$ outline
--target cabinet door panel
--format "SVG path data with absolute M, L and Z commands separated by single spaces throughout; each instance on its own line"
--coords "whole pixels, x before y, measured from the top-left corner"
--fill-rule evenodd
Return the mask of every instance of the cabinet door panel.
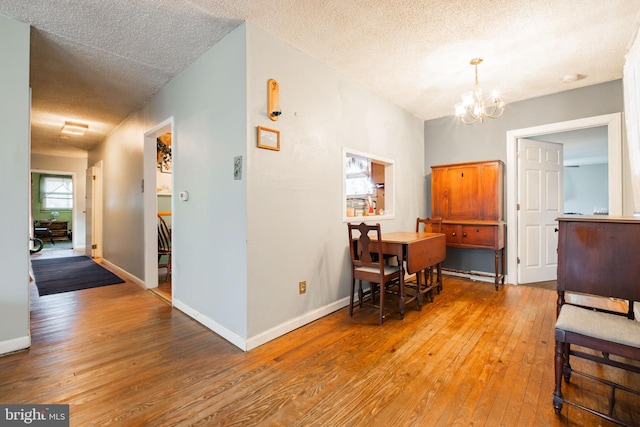
M 446 217 L 446 208 L 445 206 L 447 185 L 446 180 L 446 169 L 440 168 L 434 168 L 432 171 L 432 217 Z
M 492 163 L 487 163 L 482 165 L 482 192 L 481 197 L 483 200 L 483 206 L 482 219 L 501 220 L 503 216 L 502 211 L 503 186 L 502 169 L 497 161 Z
M 459 167 L 452 167 L 447 170 L 447 180 L 449 184 L 446 196 L 448 207 L 448 213 L 446 217 L 450 218 L 467 219 L 478 218 L 479 204 L 479 170 L 477 166 L 463 166 Z

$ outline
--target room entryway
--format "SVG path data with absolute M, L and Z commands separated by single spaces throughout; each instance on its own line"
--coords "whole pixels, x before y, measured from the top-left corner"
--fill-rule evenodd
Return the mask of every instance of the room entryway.
M 31 231 L 33 236 L 41 239 L 44 244 L 43 251 L 69 250 L 73 248 L 73 229 L 75 217 L 74 212 L 74 175 L 65 172 L 45 171 L 35 171 L 31 171 L 31 218 L 33 227 Z
M 167 301 L 171 302 L 175 286 L 173 271 L 171 267 L 173 258 L 171 255 L 174 230 L 174 219 L 173 193 L 174 187 L 173 164 L 172 160 L 175 154 L 176 147 L 173 130 L 174 125 L 172 117 L 145 133 L 144 158 L 144 213 L 145 273 L 144 277 L 145 287 Z M 160 249 L 159 228 L 161 216 L 169 230 L 169 251 L 165 248 Z
M 545 138 L 550 135 L 584 129 L 606 127 L 608 167 L 607 175 L 608 193 L 608 214 L 613 215 L 622 215 L 622 117 L 621 113 L 605 115 L 527 128 L 507 131 L 507 153 L 505 185 L 506 189 L 506 198 L 507 230 L 513 230 L 507 233 L 507 270 L 509 274 L 509 283 L 521 284 L 519 270 L 522 264 L 517 262 L 524 256 L 518 252 L 520 240 L 527 237 L 519 234 L 520 211 L 518 209 L 521 197 L 528 197 L 518 190 L 519 175 L 517 141 L 522 138 L 536 139 Z M 533 279 L 533 281 L 545 279 Z

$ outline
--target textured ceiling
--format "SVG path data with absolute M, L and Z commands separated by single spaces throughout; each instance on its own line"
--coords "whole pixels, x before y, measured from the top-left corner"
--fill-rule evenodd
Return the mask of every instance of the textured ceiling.
M 478 71 L 482 87 L 500 90 L 507 103 L 622 78 L 623 58 L 639 24 L 640 0 L 496 0 L 492 1 L 342 0 L 278 0 L 69 0 L 62 2 L 35 0 L 0 0 L 0 14 L 31 24 L 32 151 L 74 154 L 89 149 L 177 74 L 245 19 L 424 120 L 451 115 L 460 93 L 472 88 L 474 76 L 469 60 L 475 57 L 485 58 Z M 84 137 L 61 138 L 59 132 L 64 120 L 87 122 L 91 129 Z M 562 83 L 562 75 L 578 74 L 582 77 L 574 83 Z

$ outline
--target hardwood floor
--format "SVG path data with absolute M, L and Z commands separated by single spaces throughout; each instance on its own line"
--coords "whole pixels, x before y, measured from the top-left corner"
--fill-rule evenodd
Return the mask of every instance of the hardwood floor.
M 168 302 L 171 303 L 172 299 L 172 289 L 171 276 L 167 277 L 166 268 L 162 268 L 158 270 L 158 287 L 151 290 L 154 293 Z
M 32 345 L 30 350 L 0 357 L 0 403 L 70 403 L 71 425 L 183 425 L 350 426 L 355 425 L 438 426 L 463 425 L 590 426 L 611 425 L 599 418 L 564 404 L 561 416 L 556 416 L 552 407 L 555 291 L 506 285 L 496 292 L 493 285 L 446 276 L 443 292 L 419 312 L 410 304 L 404 320 L 392 316 L 379 327 L 375 308 L 356 309 L 352 319 L 345 308 L 246 353 L 240 350 L 138 285 L 129 283 L 41 297 L 31 283 Z M 576 376 L 562 391 L 588 405 L 605 406 L 609 391 Z M 610 377 L 640 389 L 640 377 L 576 359 L 572 367 Z M 640 425 L 640 399 L 620 392 L 617 396 L 616 415 L 635 425 Z

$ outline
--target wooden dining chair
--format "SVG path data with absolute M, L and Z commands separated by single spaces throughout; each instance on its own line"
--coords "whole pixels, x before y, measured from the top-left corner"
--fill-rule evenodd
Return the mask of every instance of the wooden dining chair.
M 167 282 L 171 276 L 172 252 L 171 231 L 168 227 L 165 221 L 159 213 L 158 216 L 158 268 L 167 268 L 166 278 Z M 161 258 L 166 255 L 166 262 L 162 264 Z
M 399 282 L 401 271 L 399 266 L 392 266 L 385 263 L 383 254 L 380 224 L 368 225 L 363 222 L 359 224 L 348 224 L 352 279 L 351 284 L 349 315 L 353 316 L 354 299 L 356 280 L 359 284 L 358 289 L 359 306 L 362 307 L 365 297 L 369 297 L 370 304 L 379 309 L 379 324 L 382 325 L 386 315 L 384 303 L 385 288 L 389 283 Z M 364 292 L 362 284 L 363 280 L 369 282 L 369 291 Z M 375 299 L 377 290 L 379 300 L 377 305 Z M 358 231 L 358 235 L 353 234 Z
M 419 284 L 421 275 L 424 279 L 425 286 L 434 286 L 434 266 L 437 270 L 436 275 L 438 279 L 435 285 L 436 291 L 439 294 L 442 289 L 441 270 L 441 263 L 434 265 L 421 272 L 417 272 L 417 280 Z M 443 233 L 442 221 L 442 217 L 426 218 L 418 218 L 416 220 L 416 232 L 420 232 L 421 224 L 424 232 L 437 233 Z

